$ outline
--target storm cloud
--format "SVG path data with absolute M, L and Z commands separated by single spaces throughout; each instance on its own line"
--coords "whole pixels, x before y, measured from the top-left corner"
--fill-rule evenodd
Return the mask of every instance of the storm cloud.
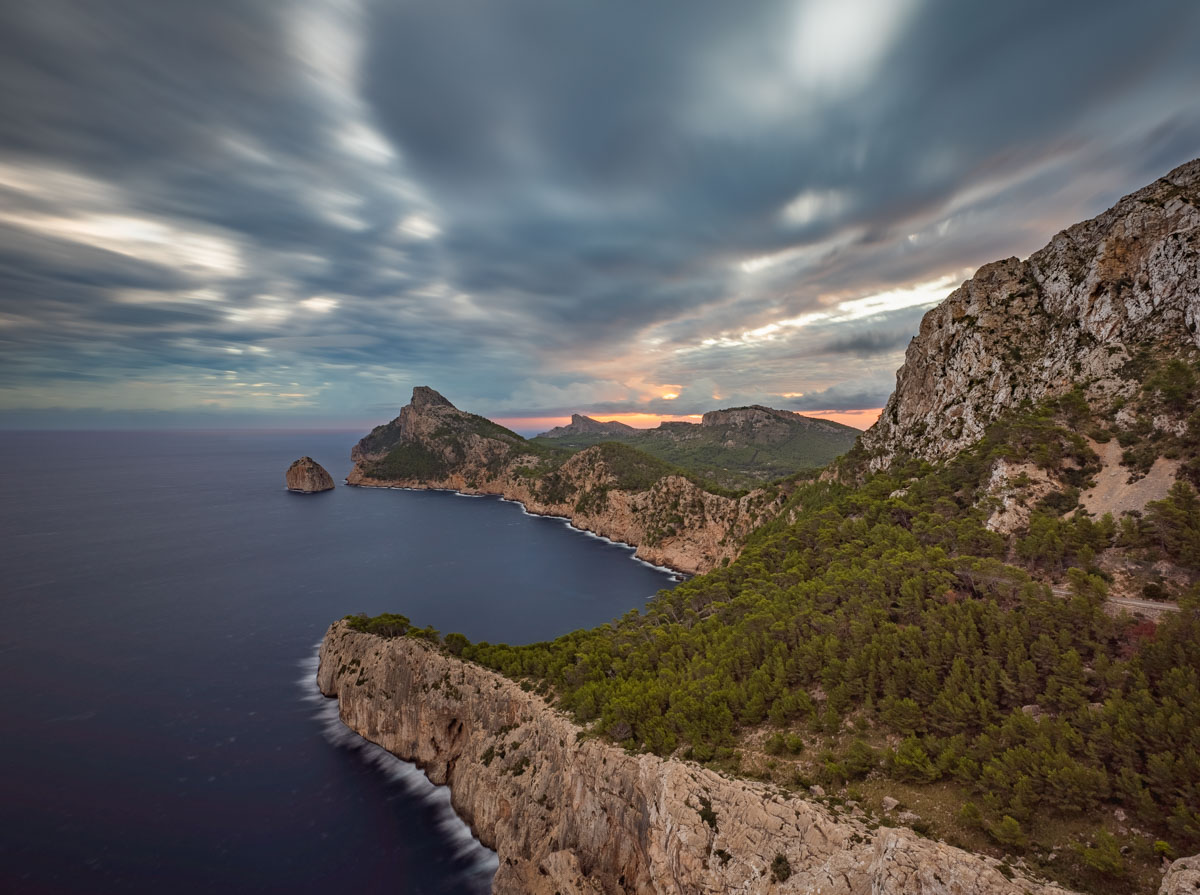
M 158 418 L 356 424 L 390 415 L 415 384 L 433 384 L 461 405 L 495 416 L 556 417 L 570 412 L 684 414 L 750 401 L 814 411 L 880 407 L 923 313 L 984 262 L 1037 249 L 1052 235 L 1196 155 L 1200 140 L 1200 6 L 1169 1 L 966 4 L 942 0 L 794 0 L 790 2 L 564 3 L 547 0 L 289 0 L 268 4 L 172 0 L 38 0 L 0 12 L 0 421 Z

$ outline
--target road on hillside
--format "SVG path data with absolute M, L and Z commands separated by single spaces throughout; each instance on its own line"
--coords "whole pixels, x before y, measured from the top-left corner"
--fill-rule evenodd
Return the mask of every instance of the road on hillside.
M 1121 606 L 1135 609 L 1157 611 L 1178 611 L 1178 605 L 1172 602 L 1144 600 L 1130 598 L 1110 597 L 1105 602 Z M 1061 597 L 1068 597 L 1072 595 L 1070 588 L 1062 586 L 1051 586 L 1052 593 Z

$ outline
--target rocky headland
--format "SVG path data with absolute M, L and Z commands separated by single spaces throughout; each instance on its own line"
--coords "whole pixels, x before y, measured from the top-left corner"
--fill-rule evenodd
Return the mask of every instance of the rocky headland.
M 739 497 L 711 492 L 668 465 L 622 444 L 601 444 L 573 453 L 546 451 L 484 417 L 461 411 L 434 389 L 415 387 L 411 401 L 392 422 L 376 428 L 352 449 L 353 468 L 346 481 L 350 485 L 453 490 L 470 494 L 494 494 L 523 503 L 529 513 L 566 517 L 577 527 L 636 547 L 639 559 L 689 573 L 704 572 L 736 557 L 747 535 L 758 523 L 772 516 L 782 502 L 782 493 L 759 490 Z
M 318 463 L 310 457 L 305 456 L 298 459 L 291 464 L 285 474 L 285 482 L 288 490 L 303 493 L 314 493 L 333 489 L 336 485 L 329 473 Z
M 454 809 L 500 858 L 493 889 L 498 895 L 553 895 L 557 893 L 670 893 L 674 895 L 787 892 L 832 895 L 1048 895 L 1066 890 L 1027 878 L 998 861 L 923 838 L 911 831 L 852 818 L 840 809 L 790 795 L 768 784 L 728 778 L 692 763 L 632 753 L 589 736 L 540 697 L 496 673 L 464 661 L 412 636 L 386 638 L 353 630 L 345 621 L 333 624 L 322 642 L 318 680 L 322 693 L 338 698 L 341 720 L 370 741 L 421 767 L 434 783 L 449 785 Z

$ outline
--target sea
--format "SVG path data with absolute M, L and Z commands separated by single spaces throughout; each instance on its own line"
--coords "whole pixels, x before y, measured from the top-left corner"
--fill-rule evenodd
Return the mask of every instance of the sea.
M 417 623 L 491 642 L 528 643 L 608 622 L 676 583 L 674 575 L 634 559 L 631 549 L 572 529 L 564 520 L 531 516 L 517 502 L 442 493 L 341 486 L 357 433 L 258 431 L 0 432 L 0 891 L 7 893 L 480 893 L 488 891 L 497 860 L 453 813 L 445 787 L 433 787 L 420 771 L 361 739 L 338 721 L 336 704 L 315 689 L 317 645 L 330 623 L 348 613 L 402 612 Z M 328 469 L 340 487 L 314 496 L 286 492 L 283 473 L 292 460 L 307 453 Z

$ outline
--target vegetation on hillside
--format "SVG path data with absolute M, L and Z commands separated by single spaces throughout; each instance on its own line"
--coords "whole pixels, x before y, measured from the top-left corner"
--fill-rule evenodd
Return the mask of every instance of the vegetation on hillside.
M 851 427 L 823 421 L 815 425 L 805 419 L 792 421 L 777 420 L 769 437 L 735 426 L 706 426 L 668 423 L 656 429 L 642 430 L 632 434 L 582 435 L 531 439 L 531 444 L 576 451 L 601 443 L 617 443 L 637 448 L 698 478 L 732 489 L 744 489 L 803 470 L 821 468 L 851 448 L 859 432 Z
M 817 782 L 855 792 L 883 784 L 909 795 L 915 806 L 944 806 L 952 820 L 922 828 L 968 845 L 1003 850 L 1070 884 L 1107 892 L 1116 878 L 1129 890 L 1149 887 L 1159 855 L 1200 851 L 1200 590 L 1178 593 L 1180 609 L 1158 625 L 1104 612 L 1107 584 L 1095 558 L 1110 546 L 1200 572 L 1200 497 L 1184 482 L 1139 517 L 1093 519 L 1075 509 L 1075 497 L 1097 468 L 1096 457 L 1080 433 L 1091 413 L 1079 392 L 995 423 L 980 443 L 944 465 L 905 462 L 854 485 L 818 481 L 797 486 L 784 513 L 758 530 L 736 563 L 666 591 L 616 623 L 528 646 L 473 644 L 454 634 L 454 652 L 513 677 L 537 680 L 588 729 L 632 749 L 680 756 L 796 786 Z M 1010 539 L 987 529 L 987 479 L 998 458 L 1044 468 L 1067 486 L 1036 509 L 1027 528 Z M 1153 838 L 1131 835 L 1112 819 L 1117 808 Z M 1048 575 L 1069 582 L 1070 597 L 1056 596 L 1038 579 Z

